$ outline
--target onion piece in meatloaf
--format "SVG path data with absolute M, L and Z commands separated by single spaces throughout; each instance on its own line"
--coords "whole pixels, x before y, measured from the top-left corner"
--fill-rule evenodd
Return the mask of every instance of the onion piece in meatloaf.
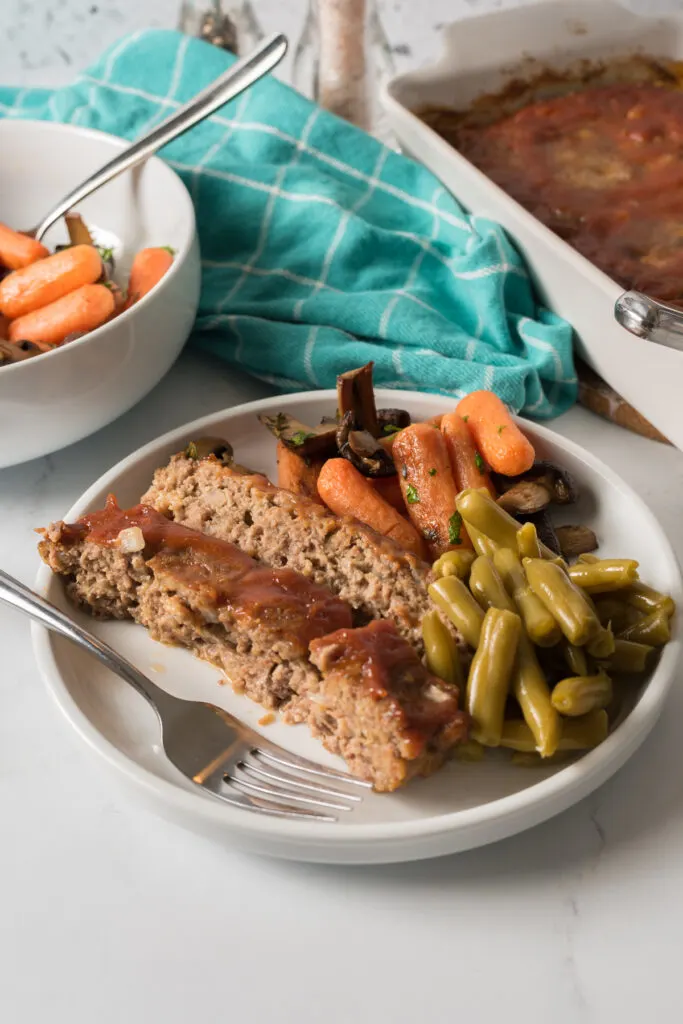
M 222 464 L 214 455 L 196 460 L 183 453 L 173 456 L 168 464 L 155 472 L 153 483 L 141 500 L 177 522 L 231 542 L 266 565 L 288 567 L 329 588 L 354 609 L 354 624 L 364 624 L 377 617 L 393 621 L 400 633 L 422 653 L 421 619 L 430 606 L 426 587 L 432 579 L 430 566 L 357 520 L 339 517 L 312 501 L 276 487 L 262 475 L 245 473 Z
M 351 609 L 331 592 L 287 568 L 272 569 L 259 564 L 233 545 L 182 526 L 143 504 L 124 512 L 111 497 L 103 510 L 85 516 L 72 526 L 59 522 L 45 530 L 38 551 L 52 570 L 66 577 L 69 596 L 97 617 L 130 618 L 146 626 L 154 640 L 184 647 L 225 671 L 236 689 L 269 708 L 282 707 L 302 686 L 315 684 L 319 675 L 308 659 L 308 642 L 333 630 L 351 625 Z
M 321 673 L 321 680 L 307 683 L 286 710 L 285 719 L 289 721 L 306 721 L 314 736 L 320 737 L 328 750 L 343 757 L 352 773 L 371 782 L 377 791 L 393 791 L 417 774 L 429 775 L 438 769 L 457 743 L 467 738 L 470 717 L 458 708 L 458 688 L 433 676 L 425 669 L 412 646 L 398 634 L 394 625 L 386 620 L 377 620 L 362 628 L 340 630 L 310 643 L 311 660 Z

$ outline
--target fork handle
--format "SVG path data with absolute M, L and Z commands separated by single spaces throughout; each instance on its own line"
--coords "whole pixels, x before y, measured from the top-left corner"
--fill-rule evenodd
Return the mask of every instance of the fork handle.
M 51 631 L 61 635 L 93 655 L 110 670 L 129 683 L 140 695 L 144 697 L 159 716 L 159 706 L 163 701 L 165 693 L 128 661 L 112 648 L 6 572 L 0 570 L 0 600 L 31 618 Z
M 238 61 L 202 91 L 161 123 L 126 148 L 74 189 L 46 216 L 35 230 L 35 236 L 39 241 L 53 223 L 94 191 L 121 173 L 137 165 L 244 91 L 275 67 L 286 53 L 288 40 L 281 34 L 276 34 L 263 41 L 255 51 Z

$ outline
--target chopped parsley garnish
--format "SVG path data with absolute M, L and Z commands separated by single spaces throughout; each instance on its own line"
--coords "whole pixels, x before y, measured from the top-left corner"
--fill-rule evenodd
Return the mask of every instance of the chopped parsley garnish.
M 448 521 L 448 532 L 449 544 L 458 545 L 462 543 L 461 531 L 462 529 L 462 517 L 458 511 L 455 511 Z
M 190 442 L 187 446 L 185 453 L 186 458 L 191 459 L 197 460 L 199 458 L 198 453 L 197 446 L 195 442 Z
M 437 475 L 437 471 L 436 468 L 430 468 L 428 472 L 430 477 Z
M 469 415 L 464 415 L 462 418 L 465 423 L 467 423 L 469 418 Z
M 477 469 L 482 475 L 485 471 L 485 464 L 483 459 L 480 453 L 475 450 L 474 458 Z
M 97 247 L 98 251 L 103 262 L 106 263 L 112 262 L 113 258 L 113 247 Z
M 419 494 L 417 490 L 413 484 L 409 484 L 406 489 L 406 500 L 408 504 L 415 504 L 420 502 Z
M 394 434 L 401 431 L 402 428 L 396 425 L 392 424 L 385 424 L 383 428 L 383 434 L 388 435 Z
M 407 479 L 408 473 L 407 465 L 404 464 L 401 469 L 401 475 L 403 479 Z
M 288 423 L 288 416 L 281 412 L 272 417 L 270 417 L 263 419 L 267 426 L 278 439 L 287 427 Z
M 159 247 L 163 250 L 168 252 L 171 256 L 175 257 L 176 253 L 176 250 L 172 247 L 167 245 Z
M 314 434 L 309 432 L 305 432 L 304 430 L 293 433 L 289 440 L 289 443 L 297 447 L 302 446 L 306 440 L 314 436 Z
M 505 425 L 500 425 L 497 427 L 497 431 L 498 435 L 502 435 L 503 430 L 505 429 Z

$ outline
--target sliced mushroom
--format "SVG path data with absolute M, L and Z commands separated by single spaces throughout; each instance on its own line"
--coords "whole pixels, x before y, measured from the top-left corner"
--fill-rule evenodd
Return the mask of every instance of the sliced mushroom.
M 373 385 L 373 363 L 370 362 L 364 366 L 347 372 L 338 376 L 337 381 L 338 412 L 341 421 L 348 412 L 352 413 L 357 428 L 368 431 L 373 437 L 377 437 L 381 434 L 375 401 Z
M 565 557 L 571 557 L 595 551 L 598 547 L 597 535 L 588 527 L 583 525 L 564 525 L 556 528 L 555 532 L 559 543 L 561 554 Z
M 316 427 L 310 427 L 286 413 L 281 412 L 273 416 L 259 415 L 258 419 L 277 439 L 282 441 L 285 446 L 303 456 L 334 454 L 336 447 L 337 426 L 336 422 L 322 424 Z
M 93 239 L 81 215 L 75 212 L 67 212 L 64 217 L 71 245 L 77 245 L 81 244 L 94 245 Z
M 396 409 L 384 409 L 378 411 L 379 436 L 386 436 L 397 432 L 411 425 L 411 416 L 406 410 Z
M 395 474 L 396 470 L 393 460 L 377 440 L 369 431 L 356 429 L 353 411 L 348 411 L 342 419 L 337 432 L 337 445 L 341 456 L 349 460 L 363 475 L 371 477 L 383 477 Z
M 28 359 L 50 350 L 51 346 L 43 346 L 31 341 L 21 341 L 16 343 L 12 343 L 7 341 L 0 341 L 0 366 L 8 365 Z
M 549 491 L 551 503 L 562 505 L 574 503 L 578 497 L 573 480 L 567 471 L 548 461 L 537 461 L 526 473 L 513 477 L 507 477 L 500 474 L 493 475 L 496 488 L 501 494 L 506 493 L 523 481 L 532 481 L 542 485 Z
M 521 480 L 503 493 L 498 499 L 498 504 L 506 511 L 515 516 L 524 516 L 540 512 L 547 508 L 551 501 L 551 493 L 543 483 L 531 480 Z
M 226 465 L 232 465 L 233 461 L 233 449 L 231 445 L 227 440 L 217 437 L 205 436 L 191 442 L 187 446 L 186 453 L 189 458 L 199 459 L 203 459 L 213 455 L 221 462 Z

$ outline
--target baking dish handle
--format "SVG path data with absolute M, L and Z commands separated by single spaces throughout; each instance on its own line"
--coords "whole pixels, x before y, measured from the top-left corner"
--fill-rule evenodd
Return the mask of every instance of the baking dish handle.
M 657 301 L 642 293 L 634 291 L 626 291 L 618 298 L 615 304 L 614 314 L 617 321 L 631 333 L 652 342 L 683 351 L 683 309 L 676 308 Z

